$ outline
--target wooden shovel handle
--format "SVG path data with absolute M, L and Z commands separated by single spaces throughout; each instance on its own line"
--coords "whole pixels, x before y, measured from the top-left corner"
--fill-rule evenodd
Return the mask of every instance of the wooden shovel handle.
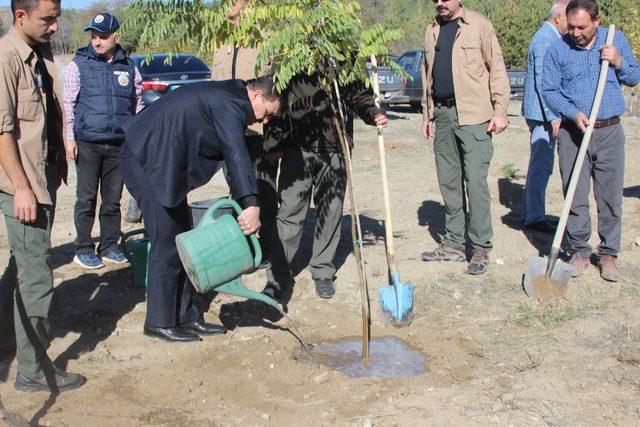
M 603 60 L 601 66 L 598 83 L 594 100 L 589 119 L 589 124 L 584 134 L 575 162 L 574 167 L 566 194 L 562 212 L 552 244 L 552 248 L 560 249 L 561 244 L 576 189 L 584 160 L 594 128 L 603 95 L 605 85 L 609 66 L 609 61 Z M 615 25 L 610 25 L 605 44 L 612 44 L 615 33 Z
M 395 257 L 390 201 L 388 185 L 384 136 L 382 126 L 377 126 L 377 135 L 380 157 L 382 181 L 383 185 L 383 195 L 385 207 L 385 230 L 388 262 L 391 272 L 396 272 L 398 269 Z M 374 55 L 371 55 L 372 73 L 372 83 L 374 94 L 374 101 L 377 108 L 380 108 L 380 93 L 378 75 L 378 68 L 377 61 Z

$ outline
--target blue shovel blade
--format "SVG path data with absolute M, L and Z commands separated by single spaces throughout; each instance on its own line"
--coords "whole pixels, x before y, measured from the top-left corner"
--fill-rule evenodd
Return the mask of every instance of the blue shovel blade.
M 414 289 L 412 283 L 405 284 L 401 283 L 397 274 L 392 274 L 393 285 L 388 286 L 384 286 L 379 289 L 379 299 L 382 311 L 385 317 L 396 326 L 407 326 L 412 322 L 413 315 Z

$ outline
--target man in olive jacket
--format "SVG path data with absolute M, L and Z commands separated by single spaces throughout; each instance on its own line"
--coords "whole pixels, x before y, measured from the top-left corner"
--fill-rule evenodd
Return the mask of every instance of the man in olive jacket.
M 291 278 L 290 264 L 299 246 L 304 224 L 312 196 L 315 206 L 316 220 L 312 256 L 309 266 L 314 281 L 317 295 L 322 298 L 331 298 L 334 293 L 333 280 L 336 269 L 333 261 L 340 238 L 340 228 L 346 184 L 345 164 L 337 129 L 334 124 L 335 116 L 332 109 L 330 95 L 322 89 L 317 75 L 305 76 L 301 75 L 294 78 L 283 95 L 283 117 L 279 120 L 270 122 L 271 128 L 266 137 L 278 139 L 284 148 L 278 184 L 279 206 L 272 242 L 271 268 L 267 270 L 268 282 L 264 292 L 272 296 L 279 297 L 285 282 Z M 386 126 L 387 118 L 385 111 L 375 107 L 372 91 L 359 84 L 353 84 L 341 89 L 341 94 L 346 106 L 368 124 Z
M 0 40 L 0 179 L 0 210 L 4 216 L 10 255 L 7 267 L 0 280 L 0 359 L 15 350 L 17 361 L 15 388 L 21 391 L 32 392 L 40 391 L 61 392 L 81 386 L 85 379 L 79 374 L 66 372 L 56 367 L 46 353 L 50 343 L 49 315 L 53 293 L 53 278 L 50 260 L 51 242 L 51 229 L 55 213 L 56 193 L 62 179 L 66 179 L 67 164 L 64 155 L 60 85 L 49 40 L 57 28 L 57 20 L 61 12 L 59 1 L 41 0 L 37 1 L 13 0 L 11 4 L 14 21 L 12 28 Z

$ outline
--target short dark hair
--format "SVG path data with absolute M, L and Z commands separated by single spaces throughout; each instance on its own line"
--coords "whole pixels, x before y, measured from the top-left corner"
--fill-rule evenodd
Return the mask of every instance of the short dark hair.
M 275 85 L 273 75 L 267 74 L 253 79 L 247 80 L 247 86 L 252 89 L 262 91 L 263 95 L 270 98 L 274 96 L 279 96 L 275 90 Z
M 277 101 L 282 105 L 282 100 L 281 96 L 275 89 L 275 85 L 273 75 L 268 74 L 247 81 L 246 83 L 247 87 L 253 90 L 260 90 L 265 98 L 271 101 Z
M 12 14 L 15 21 L 15 14 L 17 10 L 23 10 L 28 13 L 37 7 L 42 0 L 11 0 L 11 8 Z M 47 0 L 56 4 L 60 4 L 61 0 Z
M 566 13 L 567 17 L 571 11 L 575 9 L 584 10 L 588 12 L 590 16 L 592 21 L 597 19 L 599 16 L 599 8 L 597 2 L 594 0 L 571 0 L 568 4 L 566 8 Z

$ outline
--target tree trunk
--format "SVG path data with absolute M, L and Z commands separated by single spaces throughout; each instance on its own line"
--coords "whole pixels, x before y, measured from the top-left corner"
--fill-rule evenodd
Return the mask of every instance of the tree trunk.
M 627 115 L 634 117 L 640 117 L 640 84 L 634 88 L 629 88 L 625 87 L 624 90 L 625 99 L 627 107 Z

